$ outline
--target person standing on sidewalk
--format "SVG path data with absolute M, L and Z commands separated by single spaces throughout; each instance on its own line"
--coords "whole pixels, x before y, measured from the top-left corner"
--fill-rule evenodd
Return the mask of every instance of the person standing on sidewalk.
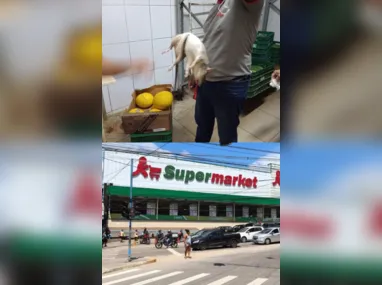
M 185 231 L 186 232 L 184 236 L 185 252 L 185 259 L 190 258 L 191 258 L 191 237 L 190 232 L 187 228 Z
M 102 247 L 107 247 L 108 240 L 107 235 L 105 230 L 102 235 Z
M 120 239 L 121 244 L 122 243 L 125 237 L 125 234 L 122 228 L 119 235 Z
M 238 141 L 237 129 L 240 123 L 239 116 L 242 110 L 250 83 L 252 51 L 253 45 L 255 41 L 264 0 L 218 0 L 216 5 L 212 8 L 204 25 L 204 43 L 210 63 L 211 71 L 207 74 L 205 82 L 198 88 L 196 100 L 195 117 L 197 125 L 196 142 L 210 142 L 213 133 L 215 118 L 217 119 L 219 139 L 221 145 L 227 145 Z

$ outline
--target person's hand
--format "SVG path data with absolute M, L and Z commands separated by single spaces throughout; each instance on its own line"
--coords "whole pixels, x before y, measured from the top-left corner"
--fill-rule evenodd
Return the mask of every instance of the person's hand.
M 275 70 L 272 75 L 272 78 L 278 81 L 279 83 L 280 79 L 280 70 Z
M 151 70 L 153 65 L 151 61 L 147 59 L 135 59 L 137 60 L 132 60 L 132 61 L 129 67 L 129 71 L 134 74 L 144 73 L 150 70 Z

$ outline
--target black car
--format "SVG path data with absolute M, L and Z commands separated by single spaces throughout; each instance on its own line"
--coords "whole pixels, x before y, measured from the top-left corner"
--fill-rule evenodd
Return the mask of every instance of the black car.
M 247 227 L 246 226 L 245 224 L 240 224 L 242 225 L 236 225 L 232 227 L 233 231 L 233 232 L 237 232 L 243 228 Z
M 220 229 L 224 231 L 225 232 L 234 232 L 233 228 L 229 226 L 219 226 L 221 227 L 217 227 L 217 229 Z
M 191 245 L 192 249 L 196 249 L 203 250 L 210 248 L 225 247 L 230 247 L 235 248 L 240 241 L 240 234 L 236 233 L 225 232 L 224 230 L 217 228 L 219 229 L 205 230 L 199 234 L 192 236 L 192 243 Z

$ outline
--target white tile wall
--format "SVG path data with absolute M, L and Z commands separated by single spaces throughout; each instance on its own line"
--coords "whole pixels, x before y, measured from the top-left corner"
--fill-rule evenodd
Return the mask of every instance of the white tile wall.
M 172 36 L 176 35 L 175 12 L 175 1 L 171 0 L 102 0 L 103 50 L 103 55 L 109 59 L 122 60 L 128 62 L 134 61 L 134 59 L 145 58 L 152 61 L 153 65 L 147 74 L 126 74 L 118 76 L 116 83 L 103 87 L 103 94 L 105 105 L 107 112 L 114 112 L 122 110 L 128 107 L 131 101 L 131 95 L 134 89 L 146 88 L 156 84 L 167 84 L 173 82 L 174 72 L 168 72 L 167 69 L 173 62 L 173 52 L 162 55 L 162 52 L 169 47 Z
M 172 10 L 170 5 L 168 6 L 151 6 L 150 8 L 150 12 L 152 23 L 152 38 L 154 39 L 171 37 L 172 30 L 171 25 L 171 12 Z
M 167 69 L 173 62 L 174 55 L 173 52 L 163 55 L 162 51 L 168 48 L 171 39 L 176 33 L 176 21 L 175 10 L 176 0 L 102 0 L 103 52 L 104 56 L 113 59 L 119 59 L 129 61 L 142 57 L 153 61 L 153 65 L 148 75 L 139 74 L 119 76 L 117 82 L 113 84 L 103 88 L 103 95 L 105 99 L 105 105 L 108 112 L 117 111 L 127 107 L 131 101 L 131 94 L 134 89 L 144 88 L 154 84 L 162 84 L 173 83 L 174 76 L 175 72 L 168 72 Z M 280 16 L 271 11 L 268 27 L 268 30 L 275 31 L 275 39 L 278 40 L 280 36 Z M 185 31 L 189 31 L 189 17 L 185 11 Z M 216 0 L 193 0 L 194 3 L 214 3 Z M 200 7 L 195 7 L 201 11 L 209 11 L 210 6 Z M 199 16 L 200 20 L 204 22 L 206 16 Z M 278 7 L 280 0 L 275 3 Z M 192 26 L 197 26 L 195 21 Z M 197 13 L 194 6 L 193 11 Z

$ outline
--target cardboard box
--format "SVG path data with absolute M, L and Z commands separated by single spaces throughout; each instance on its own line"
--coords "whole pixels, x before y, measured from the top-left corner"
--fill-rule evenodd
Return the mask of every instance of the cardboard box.
M 172 85 L 167 84 L 165 85 L 155 85 L 148 88 L 147 89 L 135 90 L 132 95 L 132 101 L 128 109 L 123 113 L 121 117 L 122 121 L 122 128 L 126 134 L 139 133 L 149 133 L 161 131 L 170 131 L 172 128 L 172 105 L 169 110 L 163 111 L 156 113 L 151 113 L 147 111 L 144 113 L 136 113 L 132 114 L 128 113 L 131 109 L 138 108 L 135 103 L 135 98 L 140 94 L 146 92 L 150 93 L 154 96 L 158 93 L 162 91 L 167 91 L 172 92 Z

